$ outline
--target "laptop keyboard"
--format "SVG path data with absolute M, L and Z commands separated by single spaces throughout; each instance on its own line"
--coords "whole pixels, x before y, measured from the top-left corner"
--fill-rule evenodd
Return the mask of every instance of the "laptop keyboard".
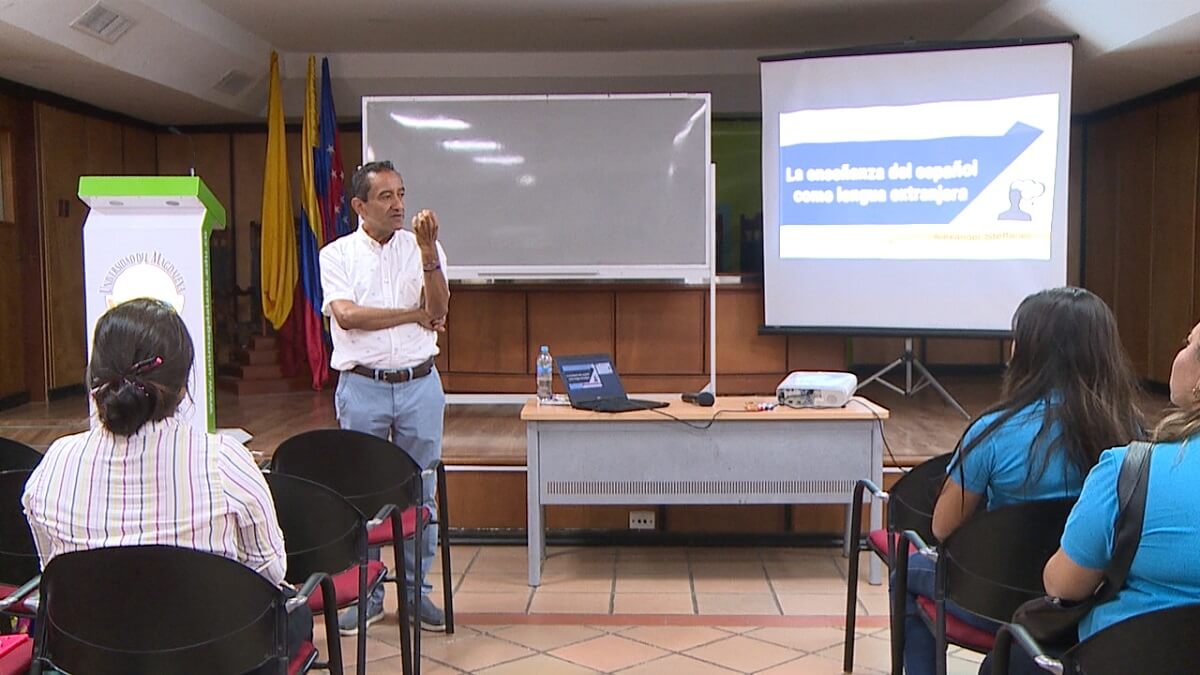
M 650 409 L 664 407 L 669 404 L 665 402 L 638 399 L 618 398 L 612 399 L 602 399 L 588 402 L 583 408 L 599 412 L 607 412 L 612 413 L 625 412 Z

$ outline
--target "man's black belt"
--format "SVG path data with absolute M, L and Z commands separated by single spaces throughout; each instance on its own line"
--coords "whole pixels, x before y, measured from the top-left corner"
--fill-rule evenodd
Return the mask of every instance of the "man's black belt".
M 401 383 L 427 376 L 432 372 L 435 358 L 431 357 L 425 361 L 411 368 L 399 369 L 374 369 L 359 365 L 351 368 L 349 372 L 379 381 L 390 383 Z

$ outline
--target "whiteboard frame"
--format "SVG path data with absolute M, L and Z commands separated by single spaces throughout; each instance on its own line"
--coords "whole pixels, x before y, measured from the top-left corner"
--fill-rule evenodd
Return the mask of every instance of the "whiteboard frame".
M 713 181 L 707 180 L 704 212 L 708 221 L 705 231 L 705 247 L 707 260 L 703 263 L 663 265 L 545 265 L 463 266 L 453 265 L 453 250 L 448 255 L 450 263 L 445 270 L 448 281 L 519 281 L 560 280 L 570 281 L 591 280 L 600 281 L 623 280 L 673 280 L 693 284 L 706 283 L 715 277 L 715 197 Z M 651 93 L 647 94 L 578 94 L 421 96 L 362 96 L 362 156 L 365 164 L 370 135 L 367 111 L 369 104 L 385 102 L 459 101 L 529 101 L 639 99 L 691 99 L 703 101 L 705 106 L 704 129 L 706 172 L 712 165 L 712 106 L 710 93 Z

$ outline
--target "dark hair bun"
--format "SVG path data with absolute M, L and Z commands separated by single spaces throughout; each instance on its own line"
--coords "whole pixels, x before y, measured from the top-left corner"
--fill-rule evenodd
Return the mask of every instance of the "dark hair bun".
M 137 378 L 123 378 L 104 385 L 95 395 L 99 416 L 105 427 L 115 434 L 129 437 L 150 420 L 156 410 L 157 398 L 155 387 L 148 386 Z
M 148 422 L 163 420 L 175 413 L 186 392 L 187 381 L 193 362 L 194 350 L 186 325 L 171 306 L 158 300 L 143 298 L 127 301 L 109 310 L 97 321 L 87 379 L 92 390 L 100 421 L 112 433 L 123 436 L 132 435 Z

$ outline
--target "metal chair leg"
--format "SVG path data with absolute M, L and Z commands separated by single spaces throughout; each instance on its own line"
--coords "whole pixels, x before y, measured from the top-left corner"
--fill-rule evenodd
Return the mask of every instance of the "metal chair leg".
M 414 544 L 413 548 L 414 554 L 414 576 L 412 594 L 413 616 L 413 648 L 412 655 L 413 659 L 414 675 L 420 675 L 421 639 L 421 597 L 423 593 L 424 578 L 421 559 L 423 528 L 418 519 L 413 538 Z
M 405 550 L 403 545 L 401 517 L 398 511 L 393 511 L 391 516 L 393 529 L 393 546 L 396 568 L 393 578 L 397 588 L 399 623 L 403 675 L 413 675 L 413 651 L 411 627 L 408 600 L 409 595 L 407 586 L 405 560 Z
M 437 502 L 438 506 L 437 521 L 439 529 L 442 563 L 443 587 L 443 605 L 445 614 L 446 634 L 453 634 L 455 629 L 453 605 L 453 583 L 449 536 L 450 526 L 447 507 L 446 473 L 444 464 L 439 463 L 437 470 Z
M 321 581 L 321 589 L 328 655 L 327 662 L 331 675 L 343 675 L 344 670 L 340 639 L 338 628 L 338 622 L 336 602 L 336 590 L 331 577 L 325 576 Z
M 359 565 L 358 602 L 356 608 L 358 629 L 357 640 L 357 655 L 356 672 L 360 675 L 365 675 L 366 663 L 366 623 L 368 606 L 367 571 L 366 557 L 364 552 L 363 561 Z
M 947 675 L 947 654 L 948 644 L 946 630 L 945 590 L 946 584 L 946 571 L 944 559 L 939 556 L 936 573 L 935 601 L 936 605 L 935 642 L 935 669 L 936 675 Z
M 891 632 L 892 675 L 902 675 L 906 627 L 905 629 L 907 598 L 907 575 L 909 558 L 907 550 L 907 540 L 901 539 L 891 547 L 894 553 L 892 578 L 893 582 L 890 600 L 892 605 L 889 620 Z
M 855 640 L 854 642 L 857 608 L 857 589 L 859 569 L 862 512 L 861 508 L 864 486 L 861 482 L 855 485 L 850 507 L 851 511 L 850 529 L 848 533 L 850 552 L 848 565 L 843 667 L 844 672 L 853 672 Z

